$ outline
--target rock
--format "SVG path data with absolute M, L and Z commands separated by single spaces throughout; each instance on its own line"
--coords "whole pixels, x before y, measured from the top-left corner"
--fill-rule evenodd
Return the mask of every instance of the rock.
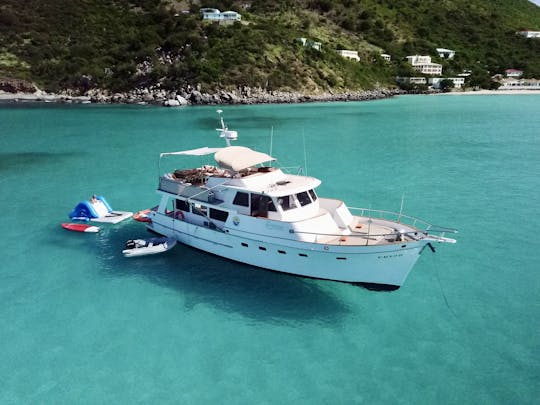
M 163 105 L 167 107 L 173 107 L 180 106 L 180 102 L 178 100 L 174 99 L 168 99 L 163 102 Z
M 149 93 L 145 93 L 147 94 L 143 94 L 142 99 L 142 101 L 147 102 L 152 102 L 154 101 L 154 97 L 153 94 Z
M 180 105 L 184 106 L 189 104 L 188 100 L 181 95 L 176 94 L 176 100 L 178 101 L 179 105 Z
M 38 89 L 34 84 L 24 80 L 18 79 L 13 79 L 8 78 L 4 79 L 0 79 L 0 90 L 10 93 L 35 93 Z
M 190 96 L 190 101 L 194 104 L 201 104 L 202 98 L 202 94 L 197 90 L 193 90 Z

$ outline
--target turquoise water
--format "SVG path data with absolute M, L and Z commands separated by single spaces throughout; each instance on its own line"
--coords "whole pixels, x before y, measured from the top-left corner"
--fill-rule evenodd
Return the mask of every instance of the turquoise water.
M 404 212 L 440 225 L 459 228 L 458 245 L 440 245 L 436 254 L 425 251 L 402 289 L 390 293 L 374 292 L 350 285 L 298 278 L 260 270 L 180 246 L 164 255 L 124 259 L 120 252 L 125 240 L 148 235 L 141 224 L 131 220 L 114 226 L 104 226 L 99 234 L 77 234 L 60 228 L 72 207 L 95 192 L 104 195 L 114 209 L 136 211 L 156 204 L 157 173 L 176 165 L 168 157 L 158 170 L 158 153 L 204 146 L 222 146 L 216 134 L 216 107 L 174 109 L 134 106 L 70 106 L 21 104 L 0 106 L 0 198 L 3 260 L 0 269 L 0 403 L 182 403 L 275 404 L 279 403 L 532 404 L 540 394 L 540 297 L 540 95 L 443 97 L 409 96 L 375 102 L 221 107 L 231 128 L 239 131 L 240 143 L 268 153 L 273 127 L 273 152 L 282 166 L 304 165 L 308 173 L 324 180 L 318 195 L 342 198 L 350 205 L 398 211 L 404 194 Z

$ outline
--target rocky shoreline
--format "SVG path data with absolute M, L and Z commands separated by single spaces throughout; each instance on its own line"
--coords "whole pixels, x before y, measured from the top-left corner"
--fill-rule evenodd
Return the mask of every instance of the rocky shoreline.
M 202 92 L 200 88 L 188 88 L 175 91 L 168 91 L 158 88 L 143 88 L 121 93 L 112 93 L 106 90 L 98 89 L 91 89 L 81 95 L 74 91 L 67 90 L 57 94 L 53 94 L 42 91 L 32 84 L 24 81 L 10 79 L 12 80 L 0 80 L 0 101 L 23 102 L 40 102 L 77 103 L 122 104 L 145 104 L 169 106 L 205 105 L 266 104 L 280 104 L 314 102 L 341 101 L 363 101 L 386 98 L 407 93 L 401 90 L 383 88 L 364 91 L 352 91 L 341 93 L 326 92 L 317 94 L 306 94 L 298 92 L 270 91 L 260 88 L 253 88 L 245 86 L 234 90 L 222 90 L 212 93 Z

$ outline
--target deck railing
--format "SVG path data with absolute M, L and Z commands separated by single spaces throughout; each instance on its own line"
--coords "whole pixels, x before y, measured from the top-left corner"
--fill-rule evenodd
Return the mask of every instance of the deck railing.
M 434 232 L 443 234 L 446 233 L 457 233 L 457 229 L 438 226 L 421 219 L 401 213 L 391 211 L 362 208 L 348 207 L 353 214 L 364 217 L 401 223 L 418 229 L 424 232 Z

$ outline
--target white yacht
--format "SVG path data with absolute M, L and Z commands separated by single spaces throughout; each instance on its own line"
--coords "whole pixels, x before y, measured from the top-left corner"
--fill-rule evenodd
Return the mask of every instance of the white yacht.
M 195 168 L 179 170 L 160 176 L 157 193 L 161 196 L 160 204 L 149 213 L 147 227 L 153 232 L 176 239 L 180 242 L 204 251 L 258 267 L 299 276 L 359 284 L 380 289 L 397 289 L 404 283 L 413 266 L 426 246 L 433 250 L 433 242 L 456 243 L 454 239 L 444 237 L 445 233 L 457 231 L 452 229 L 436 227 L 422 220 L 399 213 L 361 208 L 350 208 L 342 200 L 319 197 L 315 191 L 322 181 L 312 177 L 289 173 L 271 164 L 275 159 L 269 155 L 241 146 L 231 146 L 230 140 L 237 140 L 237 132 L 227 129 L 220 114 L 221 136 L 228 146 L 221 148 L 202 148 L 178 152 L 161 153 L 160 158 L 167 155 L 214 155 L 215 164 Z

